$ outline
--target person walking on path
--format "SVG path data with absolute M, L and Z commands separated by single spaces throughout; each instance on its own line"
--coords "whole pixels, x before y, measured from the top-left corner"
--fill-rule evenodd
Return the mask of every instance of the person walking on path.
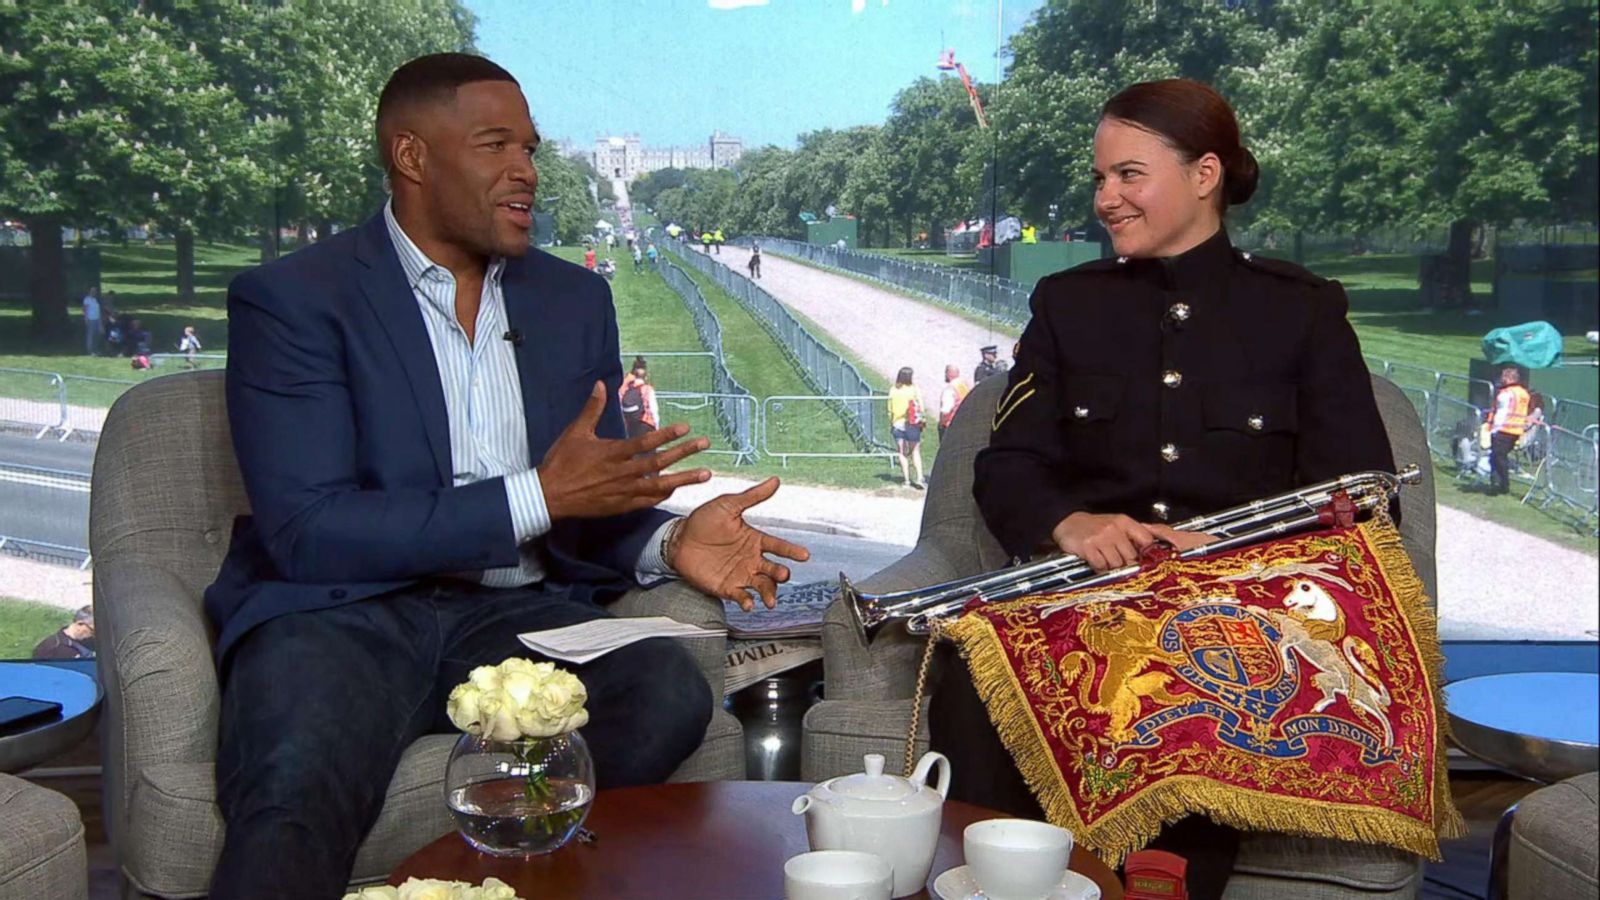
M 960 377 L 958 365 L 950 364 L 945 367 L 945 383 L 940 396 L 938 427 L 938 433 L 942 441 L 955 413 L 969 392 L 971 387 Z
M 747 265 L 751 278 L 755 280 L 760 280 L 761 276 L 761 251 L 758 243 L 752 245 L 752 250 Z
M 659 421 L 659 412 L 654 388 L 649 382 L 646 359 L 642 356 L 636 356 L 631 369 L 624 377 L 618 389 L 618 395 L 627 437 L 631 439 L 657 429 Z
M 1500 379 L 1501 387 L 1496 394 L 1494 407 L 1490 421 L 1490 462 L 1492 481 L 1489 495 L 1501 495 L 1509 492 L 1509 456 L 1528 429 L 1532 405 L 1531 393 L 1520 383 L 1520 375 L 1517 367 L 1507 366 L 1502 369 Z
M 87 355 L 94 356 L 98 355 L 102 343 L 103 331 L 98 287 L 91 286 L 81 301 L 81 306 L 85 332 L 85 346 Z
M 659 252 L 652 240 L 647 244 L 646 255 L 649 265 L 653 270 L 657 265 Z
M 899 370 L 895 384 L 890 390 L 887 402 L 891 419 L 891 433 L 896 443 L 898 459 L 906 487 L 926 490 L 920 444 L 924 422 L 923 405 L 913 381 L 913 371 L 911 367 L 904 367 Z M 910 473 L 911 468 L 915 468 L 916 480 L 912 481 Z
M 633 270 L 636 274 L 642 269 L 643 254 L 641 249 L 636 242 L 630 241 L 632 259 L 633 261 Z

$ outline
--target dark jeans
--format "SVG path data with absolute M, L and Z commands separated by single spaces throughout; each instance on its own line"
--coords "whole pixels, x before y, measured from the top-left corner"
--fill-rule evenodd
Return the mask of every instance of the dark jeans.
M 1500 493 L 1509 492 L 1509 455 L 1513 451 L 1520 436 L 1497 432 L 1491 435 L 1490 460 L 1493 485 L 1495 490 Z
M 931 746 L 950 760 L 952 772 L 949 798 L 997 809 L 1017 817 L 1042 820 L 1046 817 L 998 735 L 963 663 L 952 646 L 945 645 L 938 648 L 938 681 L 932 696 L 929 718 Z M 1188 860 L 1186 879 L 1190 900 L 1213 900 L 1222 896 L 1237 855 L 1240 832 L 1196 814 L 1165 826 L 1148 848 L 1168 851 Z
M 212 898 L 273 897 L 339 898 L 345 890 L 360 842 L 376 820 L 403 751 L 423 734 L 456 732 L 446 715 L 447 694 L 475 668 L 516 656 L 540 658 L 519 643 L 516 634 L 609 617 L 585 586 L 496 589 L 460 582 L 434 579 L 365 601 L 273 619 L 246 635 L 231 653 L 223 684 L 216 794 L 227 825 L 226 841 L 212 880 Z M 700 745 L 713 710 L 710 688 L 689 654 L 668 638 L 630 644 L 583 666 L 563 664 L 587 686 L 590 720 L 582 731 L 594 758 L 598 788 L 661 783 Z

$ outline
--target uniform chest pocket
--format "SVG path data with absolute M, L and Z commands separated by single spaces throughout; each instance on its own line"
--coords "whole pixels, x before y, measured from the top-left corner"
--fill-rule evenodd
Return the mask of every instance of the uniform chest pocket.
M 1202 400 L 1203 421 L 1207 430 L 1218 429 L 1255 435 L 1292 434 L 1298 431 L 1296 388 L 1291 384 L 1215 384 L 1206 387 Z
M 1061 418 L 1071 424 L 1086 424 L 1114 420 L 1121 404 L 1124 385 L 1123 376 L 1107 375 L 1070 375 L 1064 377 L 1058 399 L 1058 407 Z

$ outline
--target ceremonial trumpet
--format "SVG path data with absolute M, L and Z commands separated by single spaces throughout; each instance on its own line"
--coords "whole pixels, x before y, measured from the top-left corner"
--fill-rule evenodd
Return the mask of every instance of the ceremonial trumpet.
M 841 574 L 841 595 L 863 640 L 889 622 L 904 620 L 909 633 L 928 634 L 931 620 L 956 613 L 972 601 L 999 602 L 1041 592 L 1071 590 L 1117 581 L 1141 570 L 1139 564 L 1099 573 L 1077 555 L 1058 555 L 1040 561 L 918 589 L 878 594 L 861 593 Z M 1178 559 L 1192 559 L 1286 535 L 1313 526 L 1337 524 L 1358 512 L 1387 507 L 1402 485 L 1420 483 L 1423 474 L 1417 465 L 1406 465 L 1396 474 L 1372 471 L 1351 474 L 1207 515 L 1189 519 L 1174 526 L 1175 530 L 1208 533 L 1218 540 L 1174 555 Z

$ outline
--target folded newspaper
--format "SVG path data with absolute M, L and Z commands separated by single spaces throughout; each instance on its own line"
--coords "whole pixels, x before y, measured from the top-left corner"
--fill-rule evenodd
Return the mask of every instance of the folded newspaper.
M 762 680 L 822 658 L 823 654 L 821 639 L 813 638 L 768 640 L 732 640 L 728 645 L 724 694 L 731 694 Z
M 665 616 L 603 618 L 559 628 L 519 634 L 518 639 L 530 649 L 547 657 L 575 664 L 587 663 L 620 647 L 641 640 L 658 637 L 697 638 L 722 638 L 726 633 L 719 629 L 709 629 L 678 622 Z
M 724 600 L 729 636 L 735 639 L 758 639 L 769 640 L 820 636 L 825 610 L 838 594 L 838 583 L 834 581 L 821 581 L 793 586 L 780 586 L 774 609 L 768 610 L 759 602 L 751 612 L 745 612 L 736 604 Z

